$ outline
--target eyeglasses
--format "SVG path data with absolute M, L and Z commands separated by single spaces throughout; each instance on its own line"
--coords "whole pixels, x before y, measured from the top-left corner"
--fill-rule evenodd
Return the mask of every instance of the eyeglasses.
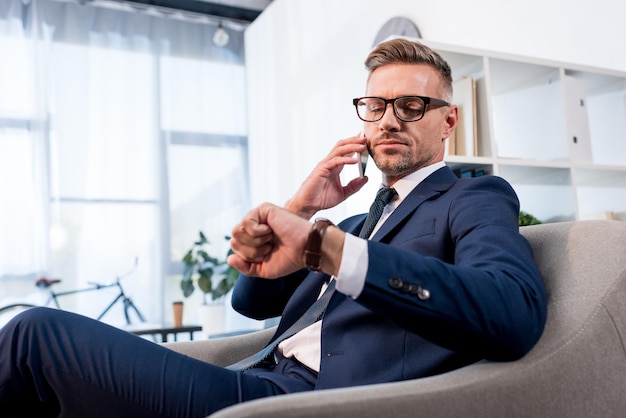
M 413 122 L 421 120 L 424 116 L 430 105 L 439 106 L 450 106 L 450 103 L 439 99 L 422 96 L 403 96 L 391 99 L 386 99 L 378 97 L 362 97 L 353 99 L 353 104 L 356 109 L 358 117 L 365 122 L 376 122 L 382 119 L 385 113 L 388 104 L 392 104 L 395 116 L 400 120 L 406 122 Z

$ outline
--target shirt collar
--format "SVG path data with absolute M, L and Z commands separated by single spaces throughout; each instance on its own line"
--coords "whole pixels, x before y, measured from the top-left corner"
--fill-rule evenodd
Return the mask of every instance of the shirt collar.
M 396 191 L 399 197 L 393 201 L 395 208 L 411 193 L 411 191 L 430 175 L 439 169 L 446 166 L 445 162 L 441 161 L 422 168 L 400 179 L 392 186 Z M 385 187 L 383 184 L 381 187 Z

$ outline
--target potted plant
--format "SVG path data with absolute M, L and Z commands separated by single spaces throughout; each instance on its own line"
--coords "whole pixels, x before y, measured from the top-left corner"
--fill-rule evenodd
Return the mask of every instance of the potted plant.
M 227 264 L 225 260 L 220 260 L 210 255 L 207 249 L 209 242 L 203 232 L 199 230 L 199 238 L 186 253 L 182 259 L 184 266 L 183 275 L 180 284 L 184 297 L 188 297 L 195 291 L 194 278 L 200 290 L 204 293 L 203 303 L 208 304 L 207 298 L 211 294 L 211 301 L 217 301 L 228 293 L 233 287 L 238 277 L 239 273 L 237 270 Z M 218 281 L 215 285 L 213 279 L 215 274 L 219 274 Z M 229 250 L 227 256 L 231 254 L 233 250 Z M 231 237 L 225 237 L 227 241 Z
M 222 299 L 234 286 L 239 274 L 237 270 L 227 264 L 226 260 L 221 260 L 210 255 L 207 249 L 209 242 L 203 232 L 199 230 L 199 237 L 185 254 L 182 259 L 184 269 L 180 284 L 181 289 L 185 298 L 189 297 L 195 290 L 196 285 L 203 292 L 203 302 L 199 309 L 199 317 L 205 336 L 223 332 L 225 317 L 225 307 Z M 229 249 L 227 256 L 233 251 Z M 227 241 L 231 237 L 225 237 Z
M 519 216 L 519 226 L 524 226 L 541 224 L 542 222 L 532 215 L 526 212 L 522 211 L 520 211 Z

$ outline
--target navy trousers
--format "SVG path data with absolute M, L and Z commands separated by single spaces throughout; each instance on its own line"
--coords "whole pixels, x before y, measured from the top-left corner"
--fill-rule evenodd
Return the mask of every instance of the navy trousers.
M 244 373 L 227 370 L 180 354 L 127 332 L 76 314 L 48 308 L 33 308 L 17 316 L 0 330 L 0 416 L 4 418 L 13 417 L 107 417 L 151 417 L 204 417 L 227 406 L 254 399 L 313 389 L 316 377 L 292 361 L 282 361 L 272 369 L 253 369 Z

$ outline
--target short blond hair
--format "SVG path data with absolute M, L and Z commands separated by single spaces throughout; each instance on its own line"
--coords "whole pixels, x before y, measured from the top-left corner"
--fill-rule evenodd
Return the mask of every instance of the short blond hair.
M 445 94 L 450 96 L 444 99 L 451 100 L 453 92 L 452 89 L 452 76 L 450 66 L 443 57 L 433 50 L 425 45 L 421 43 L 402 38 L 397 38 L 379 43 L 369 54 L 364 62 L 365 66 L 368 71 L 368 81 L 374 71 L 382 66 L 401 63 L 406 64 L 426 64 L 433 68 L 439 76 Z

